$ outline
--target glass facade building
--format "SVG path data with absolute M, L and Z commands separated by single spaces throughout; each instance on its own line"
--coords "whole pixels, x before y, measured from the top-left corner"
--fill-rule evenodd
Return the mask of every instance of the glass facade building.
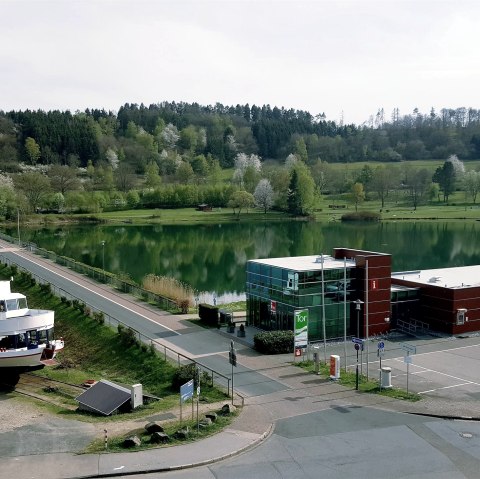
M 355 262 L 351 260 L 341 260 L 326 256 L 303 256 L 305 257 L 276 258 L 248 261 L 246 274 L 247 324 L 266 330 L 294 330 L 294 310 L 309 309 L 309 340 L 323 340 L 324 322 L 325 317 L 325 339 L 343 338 L 345 334 L 352 334 L 350 323 L 350 305 L 355 287 Z

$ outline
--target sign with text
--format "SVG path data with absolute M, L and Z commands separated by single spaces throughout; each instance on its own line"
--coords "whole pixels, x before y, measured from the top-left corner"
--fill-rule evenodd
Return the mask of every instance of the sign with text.
M 295 349 L 302 348 L 306 348 L 308 344 L 308 310 L 297 310 L 294 314 L 294 323 L 295 327 L 294 334 L 294 345 Z
M 192 379 L 186 383 L 182 385 L 181 385 L 180 389 L 181 401 L 182 403 L 189 399 L 193 397 L 194 391 L 194 380 Z
M 277 307 L 277 302 L 272 300 L 271 300 L 270 304 L 271 310 L 272 313 L 276 313 Z

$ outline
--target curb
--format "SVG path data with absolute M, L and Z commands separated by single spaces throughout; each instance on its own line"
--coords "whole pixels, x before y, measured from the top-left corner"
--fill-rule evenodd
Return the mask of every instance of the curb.
M 270 423 L 268 429 L 249 444 L 244 447 L 221 456 L 216 457 L 197 462 L 198 463 L 190 463 L 174 466 L 160 468 L 140 469 L 133 471 L 122 471 L 90 475 L 74 476 L 68 479 L 83 479 L 106 478 L 124 476 L 129 476 L 141 474 L 161 473 L 170 471 L 181 470 L 208 465 L 240 454 L 256 447 L 271 435 L 275 424 Z

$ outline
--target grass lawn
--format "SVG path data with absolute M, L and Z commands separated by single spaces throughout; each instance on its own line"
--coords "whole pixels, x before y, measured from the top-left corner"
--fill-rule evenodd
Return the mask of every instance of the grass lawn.
M 371 379 L 367 380 L 365 376 L 361 376 L 359 382 L 359 391 L 372 394 L 377 394 L 394 398 L 415 402 L 423 399 L 420 395 L 413 393 L 409 393 L 399 388 L 380 389 L 378 382 Z M 338 382 L 342 385 L 353 389 L 356 385 L 356 373 L 342 370 Z M 294 365 L 313 373 L 315 372 L 315 363 L 311 360 L 306 360 L 308 361 L 295 362 Z M 320 366 L 320 375 L 328 378 L 330 374 L 329 365 L 321 363 Z

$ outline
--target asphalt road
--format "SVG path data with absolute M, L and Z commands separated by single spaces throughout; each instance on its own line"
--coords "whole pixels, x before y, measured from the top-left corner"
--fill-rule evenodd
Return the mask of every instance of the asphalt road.
M 372 408 L 346 406 L 331 408 L 321 411 L 278 420 L 274 432 L 268 440 L 254 450 L 217 464 L 189 470 L 146 475 L 150 478 L 243 479 L 251 478 L 276 479 L 318 478 L 327 479 L 363 478 L 418 479 L 478 479 L 480 467 L 480 423 L 449 421 L 384 411 Z

